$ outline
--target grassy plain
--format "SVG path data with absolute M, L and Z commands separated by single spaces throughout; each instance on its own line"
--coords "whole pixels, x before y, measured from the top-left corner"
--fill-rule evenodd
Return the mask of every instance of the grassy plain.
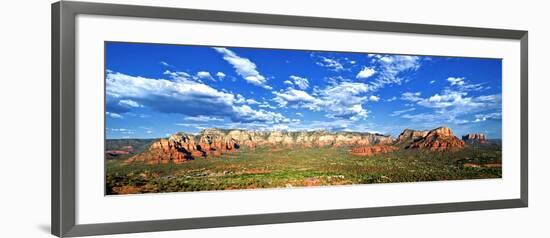
M 502 178 L 500 145 L 486 145 L 484 146 L 469 146 L 457 152 L 434 152 L 419 150 L 402 150 L 366 157 L 350 155 L 349 148 L 286 148 L 282 149 L 260 148 L 253 150 L 244 149 L 215 158 L 201 158 L 179 164 L 170 164 L 151 165 L 140 163 L 124 164 L 122 159 L 106 160 L 106 194 L 150 193 L 217 190 L 271 188 L 310 186 L 362 184 L 474 179 Z

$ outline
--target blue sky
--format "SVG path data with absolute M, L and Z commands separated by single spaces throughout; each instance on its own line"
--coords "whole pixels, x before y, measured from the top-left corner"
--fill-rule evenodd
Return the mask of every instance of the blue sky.
M 396 136 L 405 128 L 424 130 L 448 125 L 458 136 L 468 133 L 485 133 L 490 138 L 501 138 L 501 59 L 493 59 L 334 52 L 245 48 L 106 42 L 106 126 L 107 138 L 159 138 L 178 132 L 197 133 L 206 128 L 236 128 L 254 130 L 318 130 L 374 132 Z

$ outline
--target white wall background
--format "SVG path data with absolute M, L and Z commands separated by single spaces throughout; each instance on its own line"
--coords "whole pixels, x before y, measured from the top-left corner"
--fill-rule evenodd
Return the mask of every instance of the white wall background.
M 530 43 L 530 97 L 530 170 L 530 208 L 454 213 L 300 223 L 168 232 L 119 235 L 113 237 L 291 237 L 299 236 L 331 237 L 344 235 L 348 237 L 380 236 L 391 237 L 405 236 L 410 237 L 548 237 L 548 214 L 550 210 L 550 173 L 546 172 L 550 165 L 550 160 L 546 154 L 546 134 L 550 132 L 549 126 L 546 122 L 550 113 L 548 109 L 550 82 L 547 75 L 550 35 L 548 24 L 548 7 L 545 1 L 493 1 L 465 0 L 452 2 L 435 0 L 425 1 L 380 1 L 372 2 L 345 0 L 320 2 L 314 1 L 280 0 L 275 1 L 241 0 L 224 1 L 202 0 L 193 1 L 175 0 L 112 0 L 104 2 L 125 3 L 222 10 L 376 20 L 529 30 Z M 2 75 L 0 79 L 0 142 L 1 148 L 0 179 L 0 237 L 49 237 L 50 215 L 50 7 L 51 1 L 39 0 L 23 0 L 3 2 L 1 15 L 0 62 Z

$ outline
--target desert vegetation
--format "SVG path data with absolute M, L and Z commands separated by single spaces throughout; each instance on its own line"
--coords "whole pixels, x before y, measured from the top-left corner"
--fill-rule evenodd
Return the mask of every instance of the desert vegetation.
M 465 142 L 455 137 L 448 128 L 438 128 L 431 131 L 423 131 L 406 130 L 395 140 L 387 136 L 361 133 L 337 133 L 319 132 L 297 133 L 273 132 L 265 134 L 240 131 L 207 130 L 199 135 L 187 135 L 179 132 L 168 138 L 151 141 L 142 141 L 142 151 L 135 151 L 133 156 L 123 156 L 106 160 L 106 194 L 119 194 L 173 192 L 269 188 L 281 188 L 309 186 L 365 184 L 495 178 L 502 177 L 501 162 L 501 145 L 483 140 L 483 143 Z M 125 144 L 121 140 L 116 144 Z M 476 136 L 477 142 L 481 136 Z

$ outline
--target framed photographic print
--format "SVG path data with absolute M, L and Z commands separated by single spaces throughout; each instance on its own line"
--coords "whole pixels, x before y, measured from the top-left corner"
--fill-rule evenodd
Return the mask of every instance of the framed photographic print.
M 61 237 L 342 219 L 522 207 L 527 207 L 527 35 L 526 31 L 229 12 L 64 1 L 52 4 L 52 233 Z

